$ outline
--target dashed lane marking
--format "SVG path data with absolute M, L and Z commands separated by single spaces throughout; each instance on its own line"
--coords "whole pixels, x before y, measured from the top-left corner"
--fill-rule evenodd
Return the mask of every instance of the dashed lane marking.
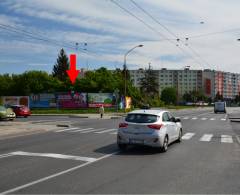
M 81 133 L 83 134 L 92 132 L 102 130 L 104 130 L 104 128 L 98 128 L 100 129 L 96 129 L 88 130 L 80 132 Z
M 188 140 L 192 138 L 195 134 L 196 133 L 187 133 L 183 135 L 182 138 L 184 140 Z
M 95 128 L 83 128 L 85 129 L 78 128 L 77 130 L 71 131 L 71 133 L 80 132 L 93 129 Z
M 14 155 L 10 153 L 6 153 L 8 154 L 4 154 L 0 155 L 0 159 L 3 158 L 9 157 Z
M 233 143 L 233 141 L 232 136 L 228 135 L 221 135 L 221 142 L 224 143 Z
M 116 131 L 118 129 L 107 129 L 107 130 L 96 132 L 94 132 L 100 134 L 103 133 L 108 133 L 106 132 Z
M 69 129 L 58 130 L 54 132 L 61 132 L 75 130 L 80 128 L 67 128 Z
M 204 141 L 207 142 L 211 141 L 211 140 L 213 136 L 213 134 L 204 134 L 200 139 L 200 141 Z

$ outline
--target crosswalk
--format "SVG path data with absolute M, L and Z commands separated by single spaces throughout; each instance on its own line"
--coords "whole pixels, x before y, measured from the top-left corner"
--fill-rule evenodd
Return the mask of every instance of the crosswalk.
M 65 133 L 63 132 L 68 133 L 74 133 L 85 134 L 92 133 L 101 134 L 105 133 L 116 134 L 117 130 L 116 128 L 109 128 L 111 129 L 105 128 L 95 128 L 89 127 L 89 128 L 73 127 L 75 128 L 70 128 L 58 130 L 54 131 L 57 133 L 62 133 L 60 132 Z
M 212 142 L 210 141 L 225 143 L 233 143 L 233 136 L 231 135 L 216 135 L 208 133 L 200 135 L 199 133 L 193 132 L 185 132 L 187 133 L 183 134 L 182 139 L 183 140 L 185 141 L 193 139 L 198 141 L 201 142 Z M 117 133 L 117 129 L 115 128 L 99 128 L 87 127 L 89 128 L 83 127 L 73 127 L 71 128 L 70 128 L 58 130 L 54 131 L 57 133 L 82 134 L 89 134 L 91 133 L 96 135 L 99 134 L 103 134 L 116 135 Z
M 197 117 L 183 116 L 177 116 L 177 118 L 179 118 L 183 120 L 195 120 L 208 121 L 206 120 L 211 121 L 227 121 L 227 120 L 226 116 L 225 118 L 218 118 L 208 117 L 210 118 L 202 117 Z
M 199 141 L 202 142 L 209 142 L 213 140 L 214 137 L 216 139 L 214 140 L 219 140 L 219 136 L 215 136 L 212 134 L 204 134 L 200 137 Z M 223 143 L 233 143 L 233 136 L 231 135 L 221 135 L 220 138 L 220 142 Z M 196 134 L 197 133 L 186 133 L 182 136 L 182 140 L 189 140 L 193 138 Z

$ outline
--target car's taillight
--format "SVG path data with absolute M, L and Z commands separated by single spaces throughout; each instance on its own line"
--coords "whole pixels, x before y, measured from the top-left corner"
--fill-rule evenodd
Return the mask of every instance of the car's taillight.
M 119 126 L 119 128 L 125 128 L 129 125 L 126 123 L 120 123 Z
M 164 124 L 154 124 L 152 125 L 148 125 L 149 128 L 157 130 L 160 130 L 163 125 Z

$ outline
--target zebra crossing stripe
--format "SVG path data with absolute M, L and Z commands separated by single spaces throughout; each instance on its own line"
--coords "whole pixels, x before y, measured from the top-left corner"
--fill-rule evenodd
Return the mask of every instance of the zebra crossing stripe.
M 118 133 L 116 132 L 114 132 L 109 134 L 113 134 L 116 135 Z
M 209 119 L 212 121 L 216 119 L 214 118 Z
M 182 138 L 184 140 L 188 140 L 192 138 L 195 134 L 196 133 L 187 133 L 183 135 Z
M 90 128 L 80 129 L 78 127 L 78 130 L 71 131 L 72 133 L 79 132 L 80 132 L 93 129 L 94 128 Z
M 189 117 L 185 117 L 182 119 L 186 120 L 190 118 Z
M 69 129 L 58 130 L 54 132 L 61 132 L 75 130 L 80 128 L 67 128 Z
M 226 118 L 223 118 L 220 120 L 225 121 L 226 121 Z
M 221 142 L 224 143 L 233 143 L 233 141 L 232 136 L 228 135 L 221 135 Z
M 193 116 L 192 120 L 196 120 L 198 118 L 194 117 Z
M 211 141 L 211 140 L 213 136 L 213 134 L 204 134 L 200 139 L 200 141 L 204 141 L 207 142 Z
M 106 132 L 116 131 L 118 129 L 107 129 L 107 130 L 96 132 L 94 132 L 100 134 L 103 133 L 108 133 Z
M 207 118 L 201 118 L 201 120 L 207 120 Z
M 86 134 L 85 133 L 95 132 L 94 131 L 104 130 L 104 128 L 100 128 L 98 129 L 86 130 L 80 133 Z

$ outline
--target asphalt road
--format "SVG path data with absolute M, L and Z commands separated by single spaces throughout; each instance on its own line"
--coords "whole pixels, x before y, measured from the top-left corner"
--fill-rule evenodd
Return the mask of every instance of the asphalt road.
M 93 193 L 102 194 L 126 194 L 163 193 L 192 194 L 196 193 L 227 194 L 240 194 L 240 150 L 239 135 L 240 124 L 230 122 L 225 114 L 215 114 L 209 110 L 202 109 L 194 111 L 182 111 L 174 114 L 181 117 L 184 130 L 183 143 L 175 143 L 171 145 L 166 153 L 159 153 L 154 149 L 143 147 L 131 147 L 127 152 L 119 152 L 116 143 L 116 129 L 121 119 L 83 119 L 63 117 L 33 117 L 25 120 L 32 120 L 37 122 L 63 121 L 69 121 L 73 127 L 45 133 L 19 137 L 0 141 L 0 193 L 42 194 L 46 193 L 71 194 Z M 206 139 L 210 134 L 211 139 Z

